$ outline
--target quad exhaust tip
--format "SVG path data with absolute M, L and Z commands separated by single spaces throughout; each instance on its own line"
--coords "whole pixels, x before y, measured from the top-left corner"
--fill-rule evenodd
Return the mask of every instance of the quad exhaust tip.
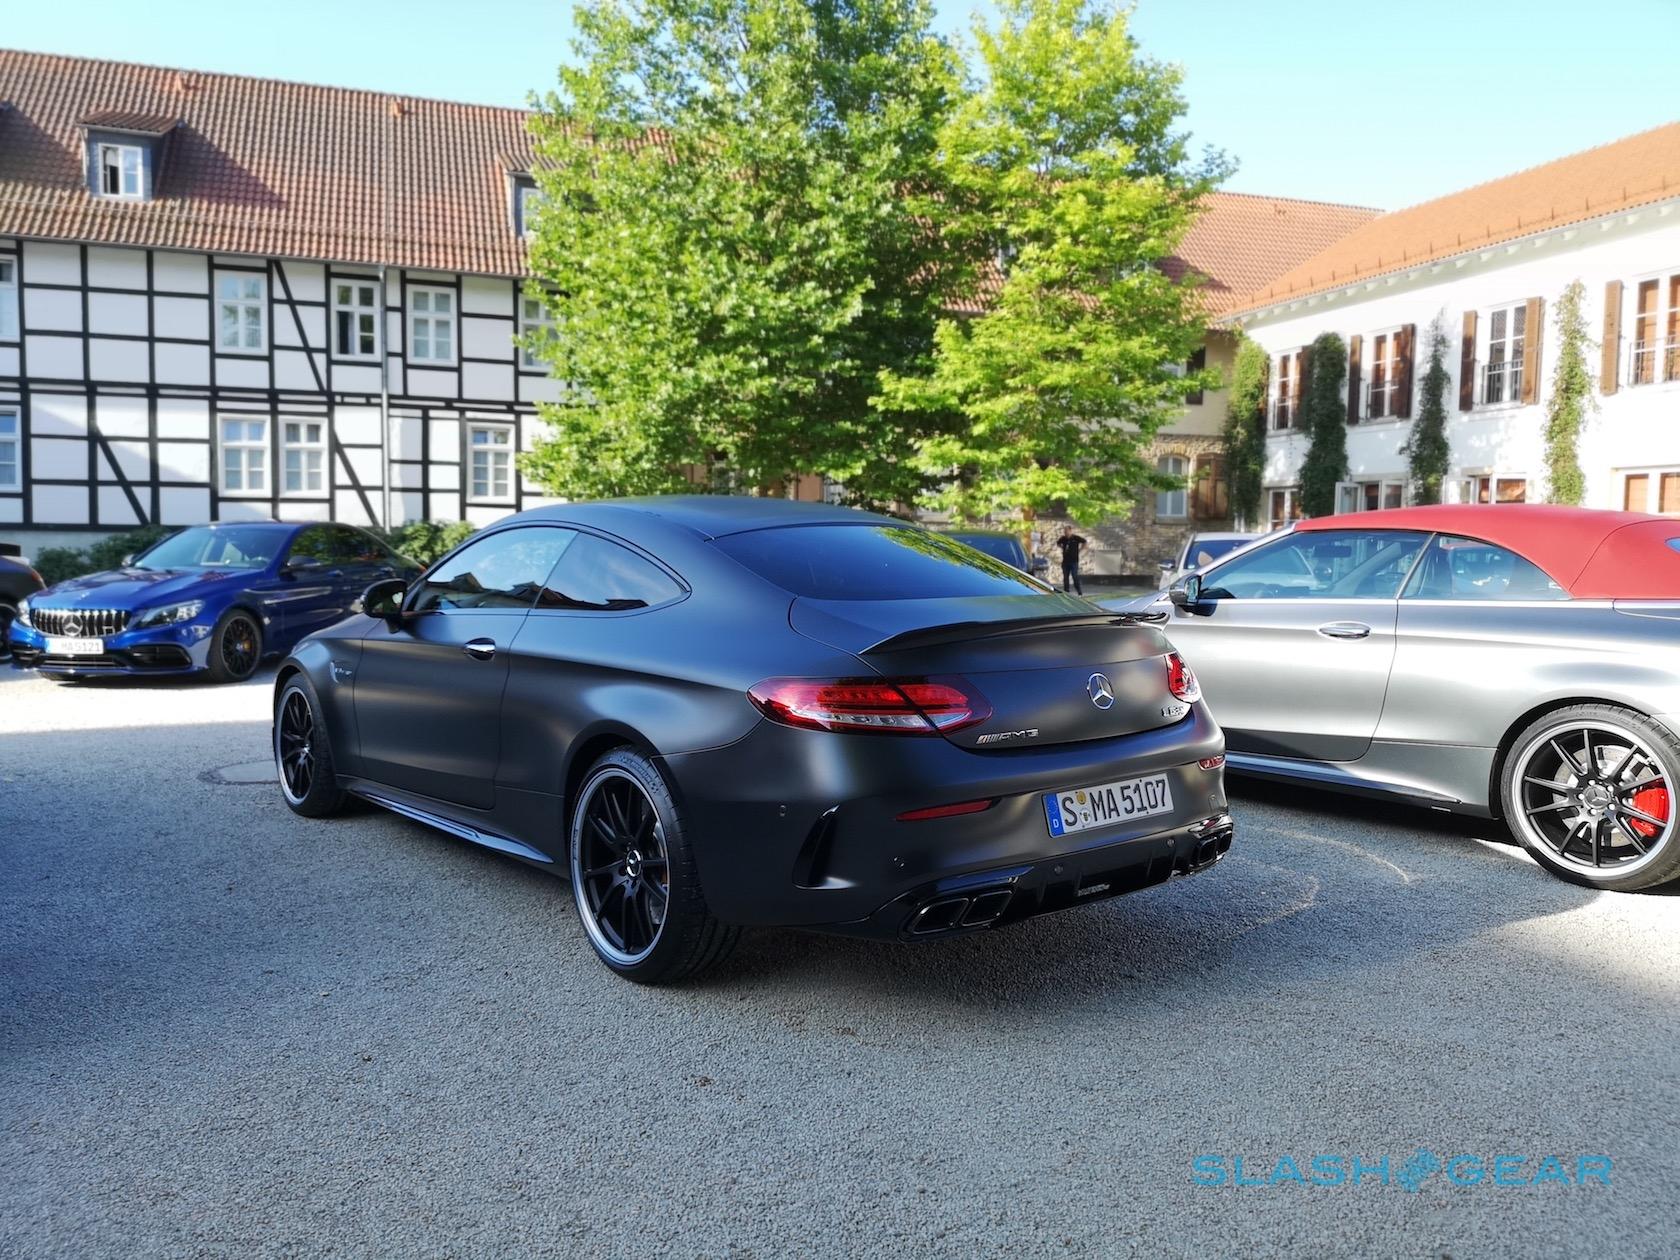
M 1000 918 L 1014 895 L 1011 888 L 995 888 L 968 895 L 941 898 L 927 903 L 913 916 L 908 927 L 908 934 L 915 936 L 932 935 L 990 926 Z

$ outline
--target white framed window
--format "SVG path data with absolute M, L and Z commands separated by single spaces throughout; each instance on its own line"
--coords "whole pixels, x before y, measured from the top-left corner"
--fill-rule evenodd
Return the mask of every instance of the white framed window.
M 516 210 L 520 234 L 528 238 L 533 234 L 536 218 L 541 214 L 545 199 L 540 189 L 534 183 L 522 182 L 516 188 Z
M 1642 279 L 1635 286 L 1634 332 L 1628 380 L 1631 386 L 1680 381 L 1680 274 Z
M 1403 479 L 1393 478 L 1343 482 L 1338 484 L 1337 513 L 1347 513 L 1404 507 L 1405 483 Z
M 1623 480 L 1623 509 L 1627 511 L 1680 516 L 1680 468 L 1665 468 L 1626 473 Z
M 1302 518 L 1298 487 L 1279 487 L 1267 489 L 1268 513 L 1268 529 L 1274 531 Z
M 19 411 L 0 408 L 0 490 L 21 490 L 21 423 Z
M 512 454 L 513 430 L 509 425 L 473 424 L 468 429 L 469 499 L 484 501 L 506 501 L 512 497 Z
M 409 290 L 409 355 L 412 360 L 430 363 L 453 363 L 455 359 L 456 327 L 456 302 L 454 289 L 429 286 L 412 286 Z
M 529 296 L 522 296 L 520 328 L 521 337 L 520 362 L 522 367 L 528 369 L 541 369 L 545 367 L 544 361 L 532 353 L 531 341 L 541 341 L 553 333 L 556 325 L 554 320 L 540 300 Z
M 268 494 L 268 419 L 262 418 L 225 416 L 220 418 L 218 428 L 218 449 L 221 474 L 221 493 L 228 495 Z
M 217 271 L 216 276 L 217 312 L 217 346 L 225 352 L 256 354 L 265 353 L 267 346 L 267 276 L 261 273 L 240 271 Z
M 0 340 L 17 340 L 19 336 L 17 261 L 14 255 L 0 255 Z
M 1459 502 L 1466 504 L 1507 504 L 1527 502 L 1528 482 L 1526 478 L 1488 473 L 1469 475 L 1459 481 Z
M 326 447 L 324 422 L 312 420 L 287 420 L 282 423 L 281 444 L 283 470 L 282 491 L 287 494 L 312 494 L 325 492 Z
M 1298 422 L 1303 383 L 1301 378 L 1306 356 L 1302 350 L 1297 349 L 1280 354 L 1274 364 L 1271 392 L 1271 429 L 1277 431 L 1292 430 Z
M 1392 329 L 1370 336 L 1371 354 L 1364 415 L 1367 420 L 1377 420 L 1397 416 L 1398 390 L 1401 367 L 1399 330 Z
M 96 154 L 98 187 L 100 195 L 107 198 L 138 199 L 142 196 L 142 150 L 138 146 L 108 143 L 99 143 Z
M 355 360 L 375 359 L 378 355 L 378 324 L 379 318 L 378 285 L 374 279 L 334 279 L 332 288 L 334 354 L 337 358 Z
M 1495 308 L 1488 313 L 1483 359 L 1483 378 L 1480 402 L 1482 406 L 1496 406 L 1518 402 L 1522 399 L 1525 350 L 1528 331 L 1526 327 L 1527 303 L 1520 302 Z
M 1188 513 L 1187 488 L 1182 485 L 1172 490 L 1157 490 L 1155 498 L 1155 519 L 1184 519 Z M 1156 470 L 1166 476 L 1184 479 L 1188 472 L 1188 462 L 1185 457 L 1178 455 L 1163 455 L 1157 459 Z

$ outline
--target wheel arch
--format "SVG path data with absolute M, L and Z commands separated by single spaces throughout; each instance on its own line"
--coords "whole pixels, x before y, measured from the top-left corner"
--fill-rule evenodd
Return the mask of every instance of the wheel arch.
M 618 723 L 601 723 L 582 732 L 572 743 L 568 750 L 562 780 L 561 809 L 565 825 L 569 828 L 573 804 L 589 768 L 601 757 L 615 748 L 627 747 L 652 761 L 658 761 L 658 751 L 641 733 L 626 725 Z M 676 786 L 667 776 L 666 782 L 674 797 L 681 801 Z

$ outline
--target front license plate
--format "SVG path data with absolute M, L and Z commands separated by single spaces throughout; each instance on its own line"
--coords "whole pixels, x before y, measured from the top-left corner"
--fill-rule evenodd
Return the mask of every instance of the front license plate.
M 57 656 L 99 656 L 105 651 L 102 638 L 80 638 L 48 637 L 46 641 L 46 654 Z
M 1047 794 L 1043 798 L 1050 835 L 1057 837 L 1171 811 L 1173 806 L 1168 779 L 1163 773 L 1139 778 Z

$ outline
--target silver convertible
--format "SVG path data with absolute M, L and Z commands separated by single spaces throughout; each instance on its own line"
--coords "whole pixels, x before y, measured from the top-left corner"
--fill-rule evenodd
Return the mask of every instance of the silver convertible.
M 1680 783 L 1680 519 L 1537 505 L 1417 507 L 1303 521 L 1151 596 L 1117 606 L 1166 616 L 1165 631 L 1195 670 L 1227 738 L 1229 769 L 1336 790 L 1380 794 L 1483 817 L 1499 817 L 1542 866 L 1567 880 L 1607 890 L 1640 890 L 1680 876 L 1674 791 Z

